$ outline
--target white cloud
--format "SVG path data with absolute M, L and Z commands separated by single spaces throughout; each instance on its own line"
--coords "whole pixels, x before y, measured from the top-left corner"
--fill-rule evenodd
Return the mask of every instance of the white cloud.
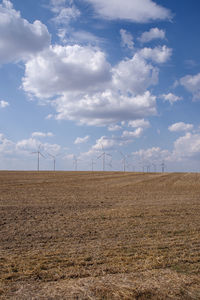
M 0 101 L 0 108 L 4 108 L 10 105 L 9 104 L 7 101 L 1 100 Z
M 99 37 L 95 35 L 90 32 L 82 30 L 78 30 L 80 31 L 72 31 L 70 34 L 70 42 L 77 43 L 77 42 L 81 44 L 86 44 L 97 45 L 104 42 L 104 39 Z
M 47 120 L 49 120 L 53 118 L 53 114 L 49 114 L 44 118 Z
M 53 20 L 56 24 L 60 24 L 67 25 L 69 24 L 71 20 L 76 20 L 80 15 L 80 11 L 74 6 L 70 7 L 64 7 L 60 8 L 60 9 L 56 17 L 53 18 Z
M 21 140 L 16 143 L 16 147 L 17 151 L 24 151 L 28 153 L 29 154 L 31 154 L 31 151 L 37 151 L 40 145 L 40 149 L 44 154 L 48 153 L 52 153 L 50 154 L 55 155 L 59 153 L 61 149 L 60 145 L 56 144 L 45 143 L 41 143 L 41 141 L 35 138 L 31 137 L 31 138 Z
M 152 66 L 151 64 L 147 63 L 145 59 L 136 53 L 131 59 L 122 60 L 117 66 L 113 68 L 113 84 L 115 88 L 120 90 L 125 93 L 129 92 L 135 95 L 137 94 L 141 94 L 145 92 L 147 88 L 158 83 L 158 75 L 159 71 L 157 67 Z
M 169 102 L 172 106 L 175 102 L 180 101 L 183 99 L 182 97 L 174 95 L 175 94 L 170 93 L 166 94 L 160 95 L 162 96 L 160 97 L 166 101 L 170 101 Z
M 13 7 L 11 2 L 7 0 L 3 0 L 2 4 L 0 4 L 0 63 L 6 63 L 11 61 L 15 61 L 27 59 L 29 56 L 34 54 L 40 51 L 49 46 L 50 42 L 50 35 L 48 31 L 46 26 L 37 20 L 32 24 L 27 21 L 21 17 L 20 12 L 17 12 Z
M 109 138 L 105 136 L 102 136 L 102 137 L 97 140 L 96 139 L 96 144 L 92 146 L 92 151 L 99 151 L 110 150 L 114 148 L 117 144 L 117 140 L 113 138 Z
M 70 1 L 64 0 L 59 1 L 55 0 L 56 1 L 51 1 L 51 5 L 50 7 L 51 11 L 55 13 L 55 17 L 52 20 L 54 21 L 57 28 L 57 34 L 60 39 L 61 43 L 67 45 L 79 44 L 80 45 L 98 45 L 105 42 L 104 38 L 101 38 L 88 31 L 81 29 L 74 29 L 71 25 L 70 23 L 75 22 L 81 15 L 81 11 L 75 6 L 74 1 Z
M 32 137 L 44 138 L 47 137 L 53 137 L 54 136 L 53 133 L 49 132 L 46 133 L 42 132 L 33 132 L 32 135 Z
M 112 124 L 108 127 L 109 132 L 110 131 L 117 131 L 122 129 L 122 126 L 115 124 L 116 125 Z
M 171 54 L 171 50 L 165 46 L 153 48 L 145 48 L 135 53 L 132 58 L 123 60 L 113 67 L 107 62 L 105 53 L 96 47 L 75 45 L 71 46 L 64 46 L 54 45 L 36 55 L 27 61 L 25 65 L 25 75 L 22 82 L 23 89 L 29 94 L 45 101 L 52 104 L 56 111 L 56 119 L 73 120 L 81 124 L 104 126 L 118 123 L 119 122 L 140 119 L 156 114 L 156 97 L 149 92 L 148 88 L 158 83 L 159 68 L 151 64 L 148 60 L 158 63 L 163 63 L 167 61 Z
M 5 137 L 3 133 L 0 133 L 0 156 L 8 155 L 13 154 L 13 153 L 15 150 L 15 143 Z
M 68 25 L 72 20 L 76 20 L 80 15 L 81 14 L 79 9 L 73 4 L 73 1 L 59 0 L 51 0 L 50 4 L 51 6 L 51 11 L 55 13 L 56 16 L 53 19 L 54 22 L 58 25 Z
M 122 46 L 124 47 L 128 47 L 129 49 L 133 49 L 134 47 L 133 37 L 130 33 L 123 29 L 121 29 L 120 32 L 121 37 L 122 41 Z
M 66 4 L 66 0 L 50 0 L 51 6 L 52 4 L 52 10 L 54 7 L 55 10 L 59 9 L 60 6 L 64 6 Z
M 143 128 L 140 127 L 138 128 L 133 131 L 123 131 L 122 136 L 124 138 L 138 138 L 142 135 L 143 131 Z
M 198 134 L 186 133 L 185 136 L 183 136 L 177 139 L 174 144 L 174 149 L 172 158 L 175 160 L 178 159 L 178 160 L 182 160 L 190 158 L 195 158 L 200 157 L 200 134 Z
M 67 44 L 71 44 L 88 45 L 92 45 L 96 46 L 105 43 L 105 42 L 104 38 L 101 38 L 97 36 L 90 32 L 83 30 L 78 30 L 76 31 L 71 28 L 67 27 L 58 28 L 58 32 L 57 34 L 60 39 L 61 42 L 66 45 Z
M 85 94 L 82 99 L 79 98 L 80 96 L 73 98 L 71 94 L 65 94 L 54 103 L 56 107 L 57 115 L 57 119 L 67 119 L 72 120 L 79 121 L 80 124 L 86 124 L 90 125 L 103 126 L 119 122 L 119 121 L 136 119 L 156 114 L 156 97 L 151 95 L 149 91 L 145 92 L 144 94 L 131 97 L 120 95 L 110 90 L 106 90 L 105 92 L 91 95 Z
M 46 97 L 52 97 L 69 91 L 76 92 L 99 89 L 99 87 L 111 79 L 110 66 L 106 61 L 105 54 L 101 51 L 91 47 L 85 47 L 77 45 L 69 46 L 63 46 L 55 45 L 34 57 L 26 63 L 25 76 L 23 79 L 23 87 L 25 91 L 34 95 L 39 98 Z
M 117 0 L 85 0 L 90 3 L 94 6 L 95 11 L 102 17 L 106 19 L 113 20 L 118 19 L 125 20 L 133 22 L 144 23 L 149 22 L 155 20 L 165 20 L 171 18 L 171 14 L 169 10 L 161 6 L 157 5 L 154 1 L 150 0 L 123 0 L 125 1 Z
M 149 121 L 143 119 L 139 119 L 137 120 L 129 121 L 128 126 L 135 128 L 139 127 L 144 128 L 148 128 L 150 125 Z
M 150 30 L 143 33 L 142 33 L 141 37 L 138 38 L 139 41 L 143 43 L 147 43 L 155 39 L 165 39 L 165 31 L 160 29 L 156 27 L 155 28 L 151 28 Z
M 192 93 L 193 95 L 193 100 L 200 100 L 200 73 L 199 73 L 195 75 L 188 75 L 180 79 L 180 84 L 185 87 L 185 89 Z
M 135 157 L 139 159 L 143 162 L 148 161 L 159 163 L 163 160 L 168 159 L 169 155 L 170 157 L 170 152 L 167 150 L 163 150 L 159 147 L 151 147 L 153 148 L 145 149 L 147 150 L 142 149 L 138 151 L 132 153 Z
M 38 149 L 38 148 L 41 143 L 40 141 L 34 138 L 28 138 L 30 139 L 25 139 L 17 142 L 16 145 L 17 149 L 20 150 L 30 151 L 33 150 Z
M 164 46 L 161 46 L 153 48 L 143 48 L 139 53 L 143 58 L 152 60 L 153 62 L 161 64 L 167 62 L 171 56 L 172 54 L 172 49 L 168 48 L 165 44 Z
M 193 161 L 198 160 L 199 162 L 200 154 L 200 134 L 198 133 L 191 133 L 187 132 L 184 136 L 180 137 L 174 142 L 174 146 L 172 151 L 166 150 L 159 147 L 155 147 L 147 149 L 146 150 L 142 149 L 138 151 L 132 153 L 135 158 L 139 161 L 144 164 L 149 162 L 154 163 L 158 166 L 160 165 L 163 160 L 167 163 L 172 163 L 171 168 L 176 171 L 177 166 L 181 167 L 178 163 L 187 161 L 190 165 Z
M 94 47 L 86 47 L 77 45 L 71 46 L 60 46 L 56 45 L 32 58 L 26 64 L 25 74 L 22 85 L 25 91 L 39 98 L 47 99 L 58 96 L 52 103 L 57 113 L 56 119 L 65 119 L 72 120 L 91 125 L 107 125 L 127 120 L 133 120 L 156 114 L 156 98 L 150 94 L 147 88 L 158 83 L 158 68 L 153 66 L 145 61 L 145 59 L 136 53 L 131 59 L 123 60 L 116 66 L 113 69 L 106 60 L 105 54 Z
M 74 143 L 74 144 L 78 144 L 87 143 L 90 137 L 91 136 L 86 135 L 88 136 L 82 137 L 84 138 L 78 137 L 77 137 Z
M 192 130 L 194 126 L 191 124 L 187 124 L 183 122 L 177 122 L 179 123 L 175 123 L 168 127 L 169 131 L 174 132 L 184 131 L 188 131 Z

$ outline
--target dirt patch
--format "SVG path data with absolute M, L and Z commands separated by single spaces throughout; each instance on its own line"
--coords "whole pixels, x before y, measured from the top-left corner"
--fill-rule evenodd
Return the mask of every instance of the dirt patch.
M 200 175 L 187 173 L 167 174 L 153 173 L 87 172 L 0 172 L 0 298 L 5 299 L 200 299 L 199 293 L 200 289 L 199 277 L 200 263 Z

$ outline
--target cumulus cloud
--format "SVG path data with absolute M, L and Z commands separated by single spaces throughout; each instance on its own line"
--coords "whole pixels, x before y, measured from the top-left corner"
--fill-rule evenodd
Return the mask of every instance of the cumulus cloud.
M 113 68 L 113 85 L 125 93 L 129 92 L 133 94 L 140 94 L 145 92 L 147 88 L 158 83 L 158 76 L 159 72 L 158 68 L 153 66 L 149 63 L 147 63 L 145 59 L 136 53 L 132 58 L 120 61 L 118 65 Z
M 27 20 L 22 18 L 19 12 L 14 9 L 12 3 L 8 0 L 3 0 L 2 4 L 0 4 L 0 63 L 4 63 L 21 60 L 27 59 L 31 55 L 33 55 L 40 51 L 49 46 L 50 42 L 50 35 L 46 26 L 37 20 L 32 24 L 27 21 Z
M 9 104 L 7 101 L 1 100 L 0 101 L 0 108 L 4 108 L 10 105 Z
M 183 97 L 177 96 L 176 95 L 172 93 L 167 93 L 169 94 L 163 94 L 162 93 L 161 98 L 165 100 L 163 101 L 169 101 L 169 102 L 172 106 L 175 102 L 180 101 L 184 98 L 181 98 Z
M 99 37 L 95 35 L 90 32 L 82 30 L 77 30 L 79 31 L 71 31 L 69 39 L 70 39 L 70 42 L 74 43 L 85 44 L 98 45 L 104 42 L 104 39 Z
M 55 96 L 67 92 L 71 91 L 73 92 L 99 89 L 100 85 L 106 84 L 106 82 L 110 80 L 111 76 L 109 63 L 106 61 L 105 54 L 101 51 L 91 47 L 85 47 L 77 45 L 69 46 L 63 46 L 55 45 L 32 58 L 26 63 L 25 76 L 23 79 L 23 87 L 25 91 L 34 95 L 39 98 L 46 97 L 46 98 Z
M 113 68 L 113 85 L 124 92 L 127 91 L 134 94 L 142 93 L 150 86 L 158 84 L 158 77 L 159 71 L 157 67 L 152 65 L 151 63 L 147 62 L 147 60 L 151 60 L 156 63 L 163 63 L 167 61 L 170 57 L 172 53 L 172 50 L 165 46 L 161 47 L 149 48 L 144 48 L 133 55 L 133 57 L 129 59 L 122 60 L 117 66 Z
M 74 140 L 74 144 L 78 144 L 87 143 L 90 137 L 89 135 L 86 136 L 82 138 L 81 137 L 77 137 L 75 141 Z
M 187 124 L 183 122 L 177 122 L 179 123 L 175 123 L 168 127 L 169 131 L 173 132 L 186 131 L 191 131 L 193 128 L 194 127 L 193 124 Z
M 133 49 L 134 47 L 133 37 L 130 33 L 123 29 L 121 29 L 120 32 L 121 37 L 122 41 L 122 46 L 124 47 L 128 47 L 129 49 Z
M 117 131 L 122 129 L 122 126 L 115 124 L 111 124 L 108 128 L 109 131 Z
M 123 121 L 129 121 L 137 119 L 141 119 L 156 114 L 156 98 L 147 90 L 158 83 L 159 68 L 154 64 L 167 62 L 171 54 L 171 50 L 165 46 L 153 48 L 145 48 L 134 53 L 132 57 L 123 60 L 113 67 L 108 63 L 105 53 L 96 47 L 88 46 L 81 46 L 76 44 L 64 46 L 58 45 L 51 46 L 28 60 L 25 65 L 25 74 L 22 82 L 22 86 L 25 91 L 32 96 L 52 104 L 56 111 L 56 119 L 61 120 L 61 119 L 72 120 L 82 124 L 101 126 L 116 124 Z
M 143 131 L 143 128 L 140 127 L 138 128 L 133 131 L 123 131 L 122 136 L 124 138 L 138 138 L 142 135 Z
M 154 162 L 155 164 L 160 163 L 163 161 L 170 162 L 174 163 L 186 161 L 191 162 L 196 159 L 199 160 L 200 156 L 200 134 L 198 133 L 192 133 L 188 132 L 183 136 L 179 137 L 174 143 L 174 145 L 172 151 L 166 150 L 167 149 L 162 149 L 159 147 L 155 147 L 148 149 L 142 149 L 138 151 L 132 153 L 134 157 L 144 163 L 147 162 Z
M 92 4 L 97 14 L 103 18 L 110 20 L 114 20 L 118 19 L 125 20 L 132 22 L 143 23 L 150 22 L 156 20 L 167 20 L 171 18 L 171 12 L 167 9 L 161 6 L 156 4 L 153 0 L 127 0 L 123 1 L 119 0 L 84 0 Z
M 21 140 L 16 143 L 16 150 L 19 151 L 24 151 L 28 153 L 29 154 L 31 154 L 31 151 L 37 151 L 39 147 L 42 152 L 46 152 L 51 153 L 55 155 L 58 154 L 61 148 L 60 145 L 56 144 L 45 143 L 41 143 L 41 141 L 36 138 L 31 137 L 31 138 Z
M 196 134 L 193 134 L 188 132 L 183 136 L 177 139 L 174 144 L 174 149 L 172 158 L 175 159 L 181 160 L 191 158 L 195 158 L 200 157 L 200 134 L 194 133 Z
M 58 9 L 57 14 L 53 19 L 53 20 L 56 24 L 60 24 L 67 25 L 69 24 L 71 20 L 76 20 L 80 15 L 80 11 L 74 6 L 70 6 L 72 7 L 55 7 Z M 55 11 L 55 8 L 54 9 Z
M 188 75 L 180 79 L 180 84 L 188 91 L 193 94 L 193 100 L 200 100 L 200 73 L 199 73 L 195 75 Z
M 61 42 L 66 45 L 66 44 L 70 44 L 89 45 L 97 46 L 99 45 L 105 43 L 105 39 L 96 35 L 93 34 L 93 33 L 83 30 L 74 30 L 73 28 L 64 26 L 66 27 L 64 27 L 58 28 L 58 30 L 57 34 L 60 39 Z
M 92 146 L 92 151 L 101 151 L 114 149 L 112 148 L 117 145 L 117 140 L 113 138 L 109 138 L 105 136 L 103 136 L 97 140 L 96 141 L 95 145 Z
M 156 114 L 156 97 L 151 95 L 149 91 L 145 92 L 144 94 L 131 97 L 126 96 L 117 94 L 110 90 L 106 90 L 105 92 L 91 95 L 84 95 L 82 99 L 78 98 L 72 99 L 72 95 L 65 95 L 58 99 L 54 105 L 56 106 L 57 114 L 57 119 L 61 119 L 78 120 L 80 124 L 96 125 L 97 126 L 107 125 L 119 122 L 119 121 L 135 119 L 141 118 L 145 116 L 154 115 Z
M 32 137 L 44 138 L 47 137 L 53 137 L 54 136 L 53 133 L 49 132 L 46 133 L 42 132 L 33 132 L 32 135 Z
M 140 119 L 137 120 L 129 121 L 128 126 L 135 128 L 139 127 L 143 128 L 147 128 L 150 127 L 150 124 L 148 120 Z
M 143 32 L 141 36 L 138 39 L 139 41 L 143 43 L 147 43 L 153 40 L 158 39 L 165 39 L 165 31 L 160 29 L 156 27 L 155 28 L 151 28 L 149 31 Z
M 159 147 L 151 147 L 153 148 L 145 149 L 146 150 L 142 149 L 140 150 L 132 153 L 134 156 L 140 160 L 144 161 L 142 162 L 149 161 L 159 163 L 164 160 L 168 159 L 170 155 L 170 152 L 167 150 L 163 150 Z
M 50 0 L 50 3 L 52 7 L 52 10 L 54 8 L 57 12 L 57 8 L 58 10 L 60 6 L 64 6 L 66 4 L 66 0 Z
M 164 63 L 168 61 L 172 54 L 172 49 L 167 47 L 165 44 L 164 46 L 160 46 L 153 48 L 148 48 L 146 47 L 141 50 L 140 51 L 139 53 L 143 58 L 151 60 L 156 63 L 160 64 Z
M 7 139 L 3 133 L 0 133 L 0 156 L 13 154 L 13 153 L 15 150 L 15 143 L 8 139 Z

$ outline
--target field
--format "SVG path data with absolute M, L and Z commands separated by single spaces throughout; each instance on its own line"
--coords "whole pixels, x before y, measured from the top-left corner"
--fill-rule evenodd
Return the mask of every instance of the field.
M 9 172 L 1 171 L 0 176 L 0 299 L 136 299 L 140 300 L 149 299 L 185 299 L 189 300 L 200 299 L 200 174 L 178 173 L 133 173 L 111 172 Z

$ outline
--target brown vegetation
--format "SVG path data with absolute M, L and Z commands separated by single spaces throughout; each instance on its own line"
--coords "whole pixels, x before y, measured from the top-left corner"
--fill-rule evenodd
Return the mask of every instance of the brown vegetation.
M 150 299 L 200 299 L 200 175 L 184 173 L 165 174 L 155 173 L 85 172 L 0 172 L 0 299 Z

